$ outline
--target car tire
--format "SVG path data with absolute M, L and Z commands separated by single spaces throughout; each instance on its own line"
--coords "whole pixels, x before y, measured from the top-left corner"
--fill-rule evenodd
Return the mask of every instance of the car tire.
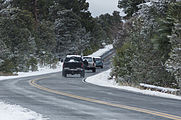
M 80 77 L 84 78 L 85 76 L 85 72 L 82 72 L 80 75 Z
M 62 75 L 64 78 L 64 71 L 62 71 Z
M 63 71 L 62 70 L 62 75 L 63 77 L 67 77 L 67 74 Z

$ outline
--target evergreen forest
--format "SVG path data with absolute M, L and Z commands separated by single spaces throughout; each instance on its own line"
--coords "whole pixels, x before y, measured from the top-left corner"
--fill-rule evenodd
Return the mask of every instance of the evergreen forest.
M 38 66 L 46 66 L 55 67 L 58 60 L 64 57 L 68 54 L 82 54 L 87 55 L 103 47 L 103 43 L 109 44 L 112 43 L 116 36 L 117 30 L 121 25 L 121 17 L 119 16 L 119 12 L 114 11 L 113 15 L 106 14 L 99 17 L 93 18 L 88 10 L 89 6 L 88 2 L 85 0 L 0 0 L 0 75 L 11 74 L 18 72 L 36 71 Z
M 122 8 L 127 15 L 124 17 L 125 21 L 122 27 L 119 31 L 119 38 L 114 41 L 114 46 L 116 50 L 116 54 L 113 60 L 113 66 L 111 75 L 115 77 L 116 81 L 121 84 L 132 85 L 136 86 L 140 83 L 144 83 L 159 86 L 175 88 L 179 88 L 181 85 L 181 13 L 181 0 L 119 0 L 118 5 L 119 8 Z
M 68 54 L 82 54 L 87 55 L 92 53 L 102 47 L 103 47 L 103 43 L 109 44 L 113 44 L 116 52 L 112 60 L 112 69 L 111 76 L 115 78 L 117 83 L 136 86 L 143 83 L 166 87 L 177 88 L 181 88 L 181 13 L 181 0 L 118 0 L 118 7 L 126 13 L 126 16 L 120 16 L 119 11 L 114 11 L 112 15 L 108 14 L 103 14 L 96 18 L 92 17 L 90 12 L 88 9 L 90 4 L 84 0 L 0 0 L 0 74 L 11 74 L 18 72 L 36 71 L 39 65 L 46 66 L 55 67 L 57 62 Z

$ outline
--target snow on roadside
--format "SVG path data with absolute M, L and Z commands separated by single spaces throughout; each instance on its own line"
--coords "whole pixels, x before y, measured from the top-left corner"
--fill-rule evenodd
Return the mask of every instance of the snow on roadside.
M 111 69 L 110 69 L 106 71 L 95 75 L 87 78 L 86 81 L 86 82 L 101 86 L 108 87 L 119 88 L 117 89 L 127 90 L 129 91 L 141 93 L 146 95 L 157 96 L 161 97 L 174 99 L 181 100 L 181 96 L 178 96 L 166 93 L 162 93 L 157 91 L 145 90 L 143 90 L 136 88 L 128 86 L 120 86 L 116 83 L 115 82 L 112 78 L 112 80 L 108 80 L 109 74 L 110 76 Z
M 47 118 L 43 118 L 43 116 L 42 115 L 25 108 L 21 108 L 23 107 L 17 105 L 13 105 L 7 104 L 1 101 L 0 104 L 0 120 L 48 120 Z M 14 79 L 17 78 L 32 76 L 41 75 L 45 74 L 58 72 L 62 71 L 62 64 L 63 63 L 59 62 L 56 69 L 51 69 L 48 67 L 38 67 L 38 71 L 32 72 L 19 72 L 17 76 L 0 76 L 0 80 Z M 97 56 L 97 57 L 102 55 L 106 52 L 113 48 L 113 46 L 112 45 L 108 45 L 104 48 L 99 50 L 93 54 L 91 55 L 93 56 Z
M 18 105 L 14 105 L 6 104 L 5 102 L 1 101 L 0 102 L 0 120 L 48 120 L 48 118 L 44 118 L 42 115 L 28 109 L 24 108 L 22 108 L 22 107 Z M 56 69 L 51 69 L 48 67 L 41 67 L 43 68 L 39 67 L 38 70 L 39 71 L 33 72 L 19 72 L 17 76 L 0 76 L 0 80 L 12 79 L 17 78 L 32 76 L 46 74 L 50 73 L 57 72 L 61 71 L 61 63 L 58 63 Z
M 174 93 L 180 90 L 178 89 L 166 88 L 158 86 L 151 85 L 142 83 L 140 83 L 140 86 L 151 89 L 159 90 L 163 92 L 169 92 Z
M 57 68 L 56 69 L 52 69 L 48 67 L 38 67 L 38 71 L 32 72 L 19 72 L 17 76 L 0 76 L 0 80 L 13 79 L 15 78 L 26 77 L 40 75 L 51 73 L 59 72 L 62 71 L 62 64 L 60 61 L 57 65 Z M 103 48 L 90 55 L 90 56 L 97 57 L 101 56 L 102 55 L 106 52 L 112 49 L 113 49 L 113 45 L 111 44 L 109 45 L 107 45 Z
M 13 105 L 7 104 L 3 102 L 0 102 L 0 120 L 48 120 L 48 118 L 44 118 L 42 115 L 25 108 L 21 108 L 23 107 L 17 105 Z M 127 86 L 118 86 L 118 84 L 113 80 L 108 80 L 109 74 L 112 71 L 110 70 L 103 72 L 93 76 L 87 78 L 86 81 L 91 83 L 94 84 L 101 85 L 99 86 L 112 87 L 127 90 L 137 92 L 144 94 L 170 98 L 174 98 L 180 100 L 181 100 L 181 97 L 164 93 L 157 92 L 146 90 L 140 90 L 140 89 Z M 40 75 L 45 74 L 58 72 L 62 70 L 62 63 L 58 63 L 57 68 L 55 69 L 51 69 L 48 67 L 42 67 L 44 68 L 39 67 L 38 71 L 34 72 L 20 72 L 19 71 L 18 76 L 0 76 L 0 80 L 12 79 L 16 78 L 32 76 Z M 91 55 L 92 56 L 97 57 L 102 55 L 106 52 L 112 49 L 113 47 L 112 45 L 108 45 L 104 48 L 99 50 Z
M 44 118 L 42 115 L 37 113 L 25 108 L 23 108 L 17 105 L 14 105 L 6 104 L 2 102 L 0 102 L 0 120 L 48 120 L 48 118 Z
M 100 49 L 92 54 L 88 56 L 99 57 L 108 51 L 112 49 L 113 49 L 113 45 L 111 43 L 110 45 L 106 45 L 104 48 Z
M 32 71 L 28 72 L 18 72 L 18 75 L 16 76 L 0 76 L 0 80 L 14 79 L 17 78 L 26 77 L 40 75 L 51 73 L 60 72 L 62 69 L 62 64 L 60 61 L 57 65 L 57 68 L 56 69 L 52 69 L 49 67 L 48 66 L 44 67 L 38 67 L 38 71 L 30 72 Z

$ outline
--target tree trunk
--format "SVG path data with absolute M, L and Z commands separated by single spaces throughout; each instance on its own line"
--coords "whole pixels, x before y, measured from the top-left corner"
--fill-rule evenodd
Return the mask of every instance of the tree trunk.
M 179 95 L 181 95 L 181 80 L 180 78 L 179 82 L 180 92 L 179 90 Z
M 36 23 L 38 22 L 37 9 L 37 1 L 39 0 L 34 0 L 34 15 Z

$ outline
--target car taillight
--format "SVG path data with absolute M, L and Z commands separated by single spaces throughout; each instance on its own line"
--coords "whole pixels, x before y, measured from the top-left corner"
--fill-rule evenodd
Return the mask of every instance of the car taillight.
M 81 66 L 83 69 L 84 66 L 82 62 Z

